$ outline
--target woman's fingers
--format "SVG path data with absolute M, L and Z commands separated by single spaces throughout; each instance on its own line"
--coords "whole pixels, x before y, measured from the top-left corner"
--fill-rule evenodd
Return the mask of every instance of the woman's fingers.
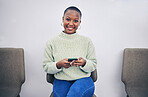
M 77 66 L 81 66 L 86 64 L 86 60 L 81 57 L 77 60 L 76 60 L 74 64 L 72 65 Z
M 71 66 L 81 66 L 85 64 L 86 62 L 86 60 L 81 57 L 79 58 L 77 59 L 79 60 L 73 60 L 72 62 L 68 62 L 68 61 L 67 57 L 66 59 L 63 59 L 63 64 L 64 62 L 63 67 L 65 68 L 69 68 Z

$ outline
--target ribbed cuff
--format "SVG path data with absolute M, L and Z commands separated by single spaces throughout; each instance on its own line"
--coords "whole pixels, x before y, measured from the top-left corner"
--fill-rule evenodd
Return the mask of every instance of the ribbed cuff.
M 59 69 L 57 68 L 56 63 L 58 62 L 53 62 L 52 72 L 53 70 L 54 72 L 53 71 L 54 74 L 61 71 L 62 69 L 63 68 Z

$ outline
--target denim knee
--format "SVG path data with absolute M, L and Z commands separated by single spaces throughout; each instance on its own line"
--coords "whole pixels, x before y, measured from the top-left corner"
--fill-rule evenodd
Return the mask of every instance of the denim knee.
M 92 97 L 94 92 L 95 88 L 93 81 L 92 82 L 91 78 L 82 78 L 84 79 L 80 79 L 75 82 L 71 87 L 67 95 L 67 97 Z
M 92 97 L 94 93 L 95 87 L 96 86 L 93 86 L 83 92 L 82 95 L 82 97 Z

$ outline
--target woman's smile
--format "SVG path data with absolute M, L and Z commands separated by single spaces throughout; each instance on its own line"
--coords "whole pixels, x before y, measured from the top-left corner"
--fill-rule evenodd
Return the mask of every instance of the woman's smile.
M 71 26 L 67 26 L 69 25 L 66 26 L 69 31 L 71 31 L 75 29 L 75 27 Z

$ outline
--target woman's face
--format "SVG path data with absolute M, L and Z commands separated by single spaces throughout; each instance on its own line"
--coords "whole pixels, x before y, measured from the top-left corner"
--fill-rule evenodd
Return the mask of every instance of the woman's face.
M 72 34 L 75 33 L 78 28 L 79 24 L 81 23 L 80 16 L 80 15 L 77 11 L 73 10 L 67 10 L 67 11 L 64 16 L 63 19 L 63 25 L 65 30 L 63 31 L 68 34 Z

